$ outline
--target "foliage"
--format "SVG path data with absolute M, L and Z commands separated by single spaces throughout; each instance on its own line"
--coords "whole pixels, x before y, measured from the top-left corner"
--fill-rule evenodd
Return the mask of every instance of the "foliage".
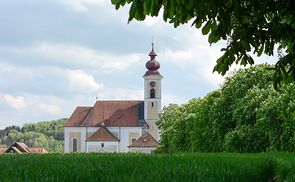
M 182 108 L 175 104 L 172 104 L 167 107 L 164 107 L 162 113 L 160 113 L 163 122 L 158 122 L 159 127 L 161 128 L 165 128 L 168 132 L 163 133 L 161 134 L 162 142 L 166 144 L 164 145 L 170 147 L 165 147 L 163 148 L 159 147 L 159 151 L 167 152 L 178 151 L 187 151 L 189 148 L 189 140 L 187 140 L 190 125 L 187 121 Z
M 227 78 L 222 88 L 210 93 L 203 98 L 193 99 L 186 104 L 180 106 L 176 105 L 171 105 L 165 108 L 159 116 L 158 125 L 161 133 L 160 144 L 160 151 L 169 152 L 187 151 L 210 152 L 219 152 L 223 151 L 234 152 L 254 152 L 277 151 L 295 151 L 295 84 L 291 83 L 285 85 L 281 88 L 282 92 L 278 92 L 273 89 L 271 79 L 273 70 L 265 69 L 271 65 L 260 65 L 239 71 L 231 77 Z
M 158 16 L 161 9 L 163 9 L 163 19 L 174 25 L 174 27 L 192 22 L 192 26 L 202 30 L 202 35 L 208 35 L 208 41 L 210 44 L 218 42 L 222 39 L 228 42 L 226 47 L 221 49 L 225 53 L 218 59 L 214 70 L 224 75 L 229 70 L 229 66 L 234 63 L 238 63 L 242 65 L 254 64 L 254 59 L 250 56 L 251 51 L 258 56 L 265 54 L 270 56 L 274 54 L 275 47 L 278 46 L 279 59 L 274 68 L 273 78 L 277 86 L 282 81 L 288 82 L 295 80 L 295 18 L 295 1 L 289 1 L 261 0 L 251 1 L 237 0 L 215 1 L 213 0 L 199 1 L 162 0 L 111 0 L 117 9 L 127 4 L 131 4 L 129 15 L 129 21 L 134 19 L 143 21 L 147 16 Z
M 33 124 L 31 123 L 24 124 L 24 126 L 22 127 L 13 126 L 7 127 L 3 130 L 0 130 L 0 142 L 8 147 L 9 146 L 15 142 L 23 142 L 30 147 L 44 147 L 51 152 L 62 152 L 63 150 L 63 145 L 64 135 L 63 126 L 67 119 L 58 119 L 60 120 L 48 121 L 44 121 Z
M 217 152 L 221 151 L 221 145 L 222 145 L 220 141 L 222 140 L 220 133 L 222 129 L 222 125 L 220 125 L 219 119 L 214 116 L 221 114 L 217 109 L 213 116 L 213 114 L 207 114 L 212 110 L 219 107 L 222 102 L 218 102 L 220 97 L 221 91 L 216 91 L 207 95 L 204 99 L 192 100 L 184 107 L 188 108 L 192 108 L 185 111 L 191 114 L 188 114 L 195 117 L 190 121 L 193 123 L 193 127 L 189 128 L 191 129 L 190 133 L 191 137 L 192 151 L 206 151 L 208 150 L 213 152 Z M 211 120 L 213 122 L 207 122 Z
M 254 127 L 250 125 L 242 125 L 242 126 L 233 130 L 226 135 L 225 138 L 224 150 L 230 152 L 261 152 L 266 151 L 267 147 L 269 146 L 269 142 L 267 136 L 267 132 L 258 127 Z
M 154 154 L 150 155 L 142 154 L 110 154 L 88 153 L 72 153 L 70 154 L 52 154 L 32 155 L 34 154 L 22 155 L 8 154 L 0 155 L 0 169 L 1 173 L 0 177 L 0 181 L 97 181 L 191 181 L 239 181 L 243 182 L 258 181 L 294 181 L 295 158 L 293 154 L 289 153 L 240 154 L 234 153 L 192 153 L 170 154 Z

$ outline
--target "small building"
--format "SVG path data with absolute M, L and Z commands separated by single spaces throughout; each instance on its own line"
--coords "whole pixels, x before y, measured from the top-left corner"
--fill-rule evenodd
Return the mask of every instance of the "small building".
M 156 150 L 158 143 L 148 132 L 144 132 L 140 138 L 139 138 L 133 143 L 129 146 L 128 147 L 130 152 L 146 153 L 150 153 Z
M 17 142 L 13 143 L 10 147 L 6 148 L 2 147 L 0 149 L 0 153 L 15 153 L 19 154 L 32 153 L 39 153 L 37 154 L 44 153 L 48 153 L 48 151 L 43 147 L 33 147 L 31 148 L 29 147 L 25 144 L 21 142 Z
M 64 127 L 64 151 L 67 152 L 141 152 L 150 153 L 156 149 L 159 139 L 159 131 L 156 123 L 161 107 L 161 81 L 163 77 L 159 72 L 160 64 L 155 58 L 157 55 L 152 46 L 152 50 L 149 54 L 150 60 L 146 62 L 146 66 L 147 70 L 143 76 L 144 80 L 144 100 L 122 100 L 96 101 L 92 107 L 84 107 L 78 106 L 72 114 Z

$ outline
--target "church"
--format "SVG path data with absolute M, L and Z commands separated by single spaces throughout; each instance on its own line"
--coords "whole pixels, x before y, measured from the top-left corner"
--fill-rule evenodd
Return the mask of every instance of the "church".
M 152 51 L 149 53 L 150 59 L 146 64 L 147 72 L 143 75 L 144 83 L 144 100 L 118 100 L 98 101 L 91 107 L 78 106 L 74 111 L 64 126 L 64 152 L 133 152 L 152 153 L 157 148 L 159 139 L 159 131 L 156 123 L 161 107 L 161 84 L 162 76 L 159 71 L 160 63 L 155 59 L 157 55 L 152 44 Z

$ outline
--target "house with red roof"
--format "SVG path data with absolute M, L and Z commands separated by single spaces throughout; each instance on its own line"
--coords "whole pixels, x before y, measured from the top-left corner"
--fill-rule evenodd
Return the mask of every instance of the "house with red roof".
M 16 142 L 14 143 L 7 148 L 5 147 L 0 147 L 0 153 L 14 153 L 18 154 L 35 153 L 41 154 L 44 153 L 48 153 L 48 151 L 43 147 L 29 147 L 25 144 L 21 142 Z
M 146 62 L 147 72 L 143 75 L 144 81 L 144 100 L 122 100 L 96 101 L 94 105 L 90 107 L 78 106 L 74 111 L 64 126 L 64 152 L 138 152 L 151 153 L 157 148 L 159 139 L 159 131 L 156 123 L 161 107 L 161 85 L 162 75 L 159 73 L 160 63 L 155 59 L 157 55 L 152 45 L 152 50 L 149 55 L 150 56 L 150 60 Z

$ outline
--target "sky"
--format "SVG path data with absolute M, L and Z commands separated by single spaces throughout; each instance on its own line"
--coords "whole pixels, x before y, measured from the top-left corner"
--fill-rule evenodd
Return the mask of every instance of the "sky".
M 202 35 L 200 31 L 192 27 L 188 24 L 175 28 L 170 24 L 164 22 L 161 17 L 149 17 L 144 21 L 133 21 L 128 24 L 128 6 L 118 10 L 112 5 L 110 0 L 41 0 L 0 0 L 0 20 L 1 24 L 0 33 L 0 128 L 12 125 L 21 126 L 25 123 L 33 123 L 38 121 L 51 120 L 69 117 L 77 106 L 92 106 L 97 98 L 103 100 L 143 100 L 143 76 L 146 70 L 145 64 L 149 59 L 148 55 L 151 50 L 152 36 L 155 46 L 155 50 L 158 55 L 156 59 L 161 63 L 160 73 L 164 76 L 162 83 L 162 106 L 166 106 L 170 103 L 182 104 L 193 98 L 203 97 L 208 93 L 219 88 L 225 77 L 212 72 L 216 59 L 222 55 L 221 48 L 225 46 L 225 42 L 221 42 L 211 46 L 207 41 L 207 37 Z M 256 63 L 274 63 L 277 58 L 263 56 L 256 59 Z M 231 69 L 239 69 L 238 65 Z

